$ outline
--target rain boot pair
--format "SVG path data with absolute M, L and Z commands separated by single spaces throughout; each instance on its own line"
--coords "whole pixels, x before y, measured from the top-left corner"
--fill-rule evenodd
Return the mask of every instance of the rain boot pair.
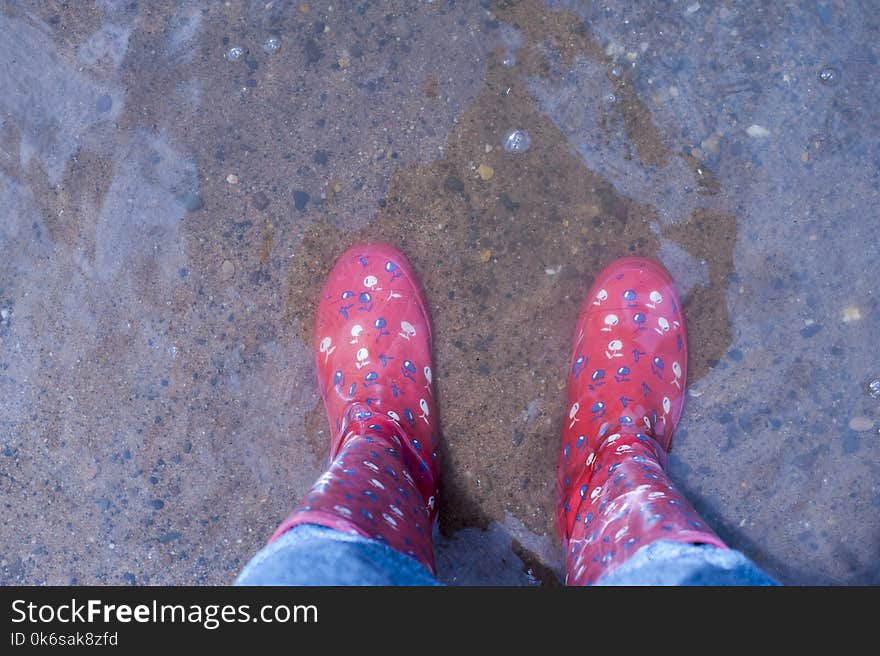
M 683 406 L 687 364 L 686 337 L 680 305 L 670 278 L 663 268 L 647 260 L 630 258 L 614 262 L 599 275 L 584 304 L 576 330 L 569 379 L 569 408 L 564 424 L 558 472 L 559 522 L 566 546 L 567 584 L 590 584 L 628 559 L 638 548 L 660 539 L 725 546 L 703 522 L 664 473 L 665 456 Z M 318 307 L 315 332 L 315 352 L 318 383 L 331 429 L 330 466 L 307 494 L 300 507 L 279 526 L 272 540 L 298 524 L 317 524 L 373 539 L 413 558 L 435 574 L 431 532 L 437 509 L 439 467 L 438 436 L 431 365 L 432 333 L 425 301 L 413 268 L 403 254 L 386 244 L 363 244 L 343 253 L 328 277 Z

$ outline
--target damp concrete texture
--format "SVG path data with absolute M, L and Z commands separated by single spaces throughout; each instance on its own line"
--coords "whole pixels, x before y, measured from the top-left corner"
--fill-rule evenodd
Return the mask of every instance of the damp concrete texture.
M 880 403 L 865 388 L 879 374 L 880 308 L 877 285 L 880 13 L 872 2 L 447 2 L 7 2 L 0 5 L 0 536 L 0 582 L 7 584 L 229 584 L 325 466 L 329 435 L 315 386 L 311 342 L 317 293 L 337 254 L 362 239 L 386 239 L 406 251 L 423 278 L 435 325 L 435 374 L 446 456 L 437 547 L 441 579 L 452 584 L 559 584 L 563 554 L 553 525 L 555 467 L 573 326 L 592 276 L 616 257 L 636 254 L 658 259 L 672 271 L 684 298 L 691 353 L 688 399 L 670 459 L 671 474 L 718 533 L 784 583 L 880 584 Z M 502 142 L 514 128 L 528 133 L 530 148 L 508 153 Z

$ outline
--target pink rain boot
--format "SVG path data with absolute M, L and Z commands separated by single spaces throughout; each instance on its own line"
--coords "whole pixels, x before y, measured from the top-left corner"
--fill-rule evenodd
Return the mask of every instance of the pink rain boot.
M 646 259 L 628 258 L 616 261 L 601 272 L 584 303 L 576 329 L 568 386 L 569 410 L 564 424 L 557 483 L 559 496 L 558 517 L 566 549 L 566 583 L 572 585 L 591 584 L 630 558 L 639 548 L 660 540 L 727 546 L 709 529 L 665 474 L 665 458 L 684 405 L 687 364 L 686 334 L 680 303 L 670 277 L 663 267 Z
M 317 524 L 374 539 L 412 557 L 435 572 L 431 532 L 436 510 L 438 472 L 438 437 L 431 368 L 431 329 L 426 304 L 414 271 L 403 254 L 386 244 L 357 245 L 342 255 L 328 277 L 318 307 L 315 332 L 315 348 L 318 382 L 331 430 L 330 467 L 310 490 L 301 506 L 278 527 L 272 541 L 292 527 L 304 523 Z

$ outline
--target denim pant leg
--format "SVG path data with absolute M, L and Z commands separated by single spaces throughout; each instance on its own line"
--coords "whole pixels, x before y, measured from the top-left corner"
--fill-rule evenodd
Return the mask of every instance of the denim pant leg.
M 235 581 L 235 585 L 356 586 L 422 586 L 441 585 L 434 576 L 416 560 L 379 542 L 315 524 L 301 524 L 291 529 L 258 552 L 244 568 Z
M 436 578 L 415 560 L 378 542 L 321 526 L 305 524 L 295 527 L 257 553 L 240 573 L 235 585 L 319 585 L 340 586 L 359 585 L 420 586 L 440 585 Z M 659 541 L 638 550 L 631 559 L 600 579 L 598 585 L 620 586 L 687 585 L 727 586 L 765 586 L 778 584 L 740 552 L 707 545 L 698 545 L 668 541 Z
M 630 559 L 614 570 L 598 579 L 597 585 L 620 586 L 771 586 L 780 584 L 762 571 L 742 553 L 709 545 L 700 545 L 663 540 L 655 542 L 640 549 Z

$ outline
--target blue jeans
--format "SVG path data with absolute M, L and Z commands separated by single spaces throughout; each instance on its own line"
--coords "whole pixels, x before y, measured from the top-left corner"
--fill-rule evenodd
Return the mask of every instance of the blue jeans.
M 427 586 L 440 585 L 439 581 L 417 561 L 378 542 L 317 525 L 304 524 L 295 527 L 258 552 L 242 571 L 236 581 L 236 585 L 316 585 L 339 586 L 359 585 L 408 586 Z M 761 586 L 778 584 L 739 551 L 719 549 L 713 546 L 688 544 L 669 541 L 659 541 L 639 549 L 632 558 L 600 580 L 599 585 L 701 585 L 724 586 L 734 585 Z

